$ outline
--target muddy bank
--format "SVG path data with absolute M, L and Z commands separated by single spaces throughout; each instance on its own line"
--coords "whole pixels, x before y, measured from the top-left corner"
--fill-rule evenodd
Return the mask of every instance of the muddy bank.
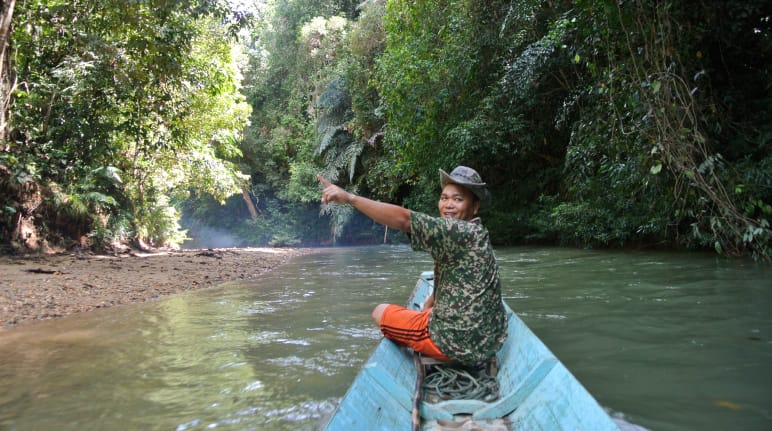
M 153 300 L 180 292 L 210 287 L 232 280 L 255 278 L 287 262 L 295 256 L 310 253 L 313 249 L 269 248 L 230 248 L 226 249 L 192 250 L 151 253 L 132 253 L 114 256 L 79 254 L 66 254 L 15 256 L 0 256 L 0 332 L 35 320 L 56 318 L 70 314 L 118 305 Z

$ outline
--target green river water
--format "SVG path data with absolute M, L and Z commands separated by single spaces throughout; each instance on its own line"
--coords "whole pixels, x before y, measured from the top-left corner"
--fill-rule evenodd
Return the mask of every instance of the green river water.
M 421 271 L 432 269 L 428 255 L 410 251 L 407 245 L 330 249 L 299 258 L 257 280 L 183 294 L 157 302 L 113 308 L 29 325 L 0 334 L 0 430 L 314 430 L 324 423 L 381 337 L 370 321 L 371 307 L 380 302 L 405 303 Z M 768 264 L 718 258 L 707 254 L 601 251 L 525 247 L 497 249 L 506 301 L 608 411 L 613 417 L 652 431 L 731 430 L 772 431 L 772 270 Z

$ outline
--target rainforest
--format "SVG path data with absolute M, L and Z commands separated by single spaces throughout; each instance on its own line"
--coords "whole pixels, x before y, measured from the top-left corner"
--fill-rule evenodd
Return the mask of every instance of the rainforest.
M 0 253 L 81 249 L 105 252 L 126 248 L 245 246 L 310 246 L 399 242 L 405 239 L 342 205 L 321 206 L 317 173 L 358 194 L 436 214 L 440 170 L 462 165 L 477 169 L 494 196 L 481 215 L 496 245 L 542 244 L 586 248 L 705 250 L 721 255 L 769 260 L 772 255 L 772 93 L 772 18 L 764 2 L 627 0 L 566 1 L 380 0 L 2 0 L 0 38 Z

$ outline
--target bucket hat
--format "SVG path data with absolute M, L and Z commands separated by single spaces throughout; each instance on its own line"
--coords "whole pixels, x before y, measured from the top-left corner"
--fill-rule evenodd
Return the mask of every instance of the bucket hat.
M 480 201 L 481 206 L 490 200 L 490 194 L 487 188 L 487 184 L 482 181 L 481 177 L 476 170 L 465 166 L 458 166 L 449 174 L 439 168 L 441 186 L 444 188 L 448 183 L 457 184 L 468 188 L 471 192 L 477 196 Z

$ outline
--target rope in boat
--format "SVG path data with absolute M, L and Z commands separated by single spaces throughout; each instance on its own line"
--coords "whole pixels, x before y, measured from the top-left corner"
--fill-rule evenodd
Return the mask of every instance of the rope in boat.
M 499 390 L 496 379 L 490 375 L 487 365 L 483 363 L 470 367 L 466 367 L 456 364 L 436 364 L 431 366 L 423 382 L 422 387 L 425 393 L 425 399 L 430 400 L 434 398 L 438 401 L 450 399 L 479 400 L 490 402 L 497 399 Z

